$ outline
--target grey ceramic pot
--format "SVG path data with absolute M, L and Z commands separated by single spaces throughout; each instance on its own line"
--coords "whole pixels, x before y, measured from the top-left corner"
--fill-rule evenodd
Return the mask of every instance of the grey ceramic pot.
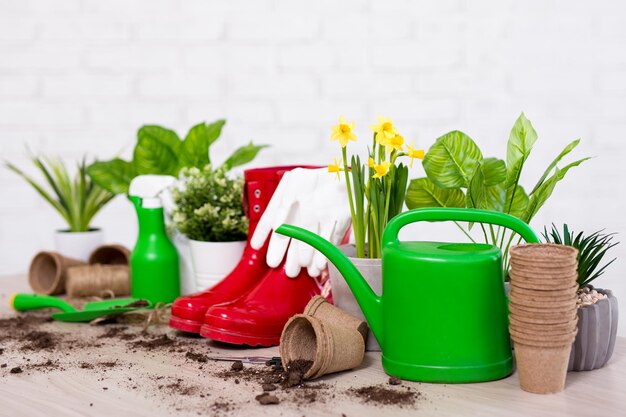
M 365 317 L 352 293 L 343 277 L 333 264 L 329 262 L 329 269 L 332 291 L 334 305 L 361 319 L 365 320 Z M 379 295 L 382 293 L 382 259 L 356 258 L 356 250 L 354 245 L 342 245 L 339 248 L 353 263 L 363 276 L 374 292 Z M 366 351 L 380 351 L 381 349 L 370 329 L 366 342 Z
M 610 290 L 595 289 L 599 292 L 608 296 L 592 305 L 578 309 L 578 332 L 571 351 L 568 371 L 583 371 L 597 369 L 603 367 L 612 356 L 616 339 L 618 320 L 618 304 L 617 299 Z

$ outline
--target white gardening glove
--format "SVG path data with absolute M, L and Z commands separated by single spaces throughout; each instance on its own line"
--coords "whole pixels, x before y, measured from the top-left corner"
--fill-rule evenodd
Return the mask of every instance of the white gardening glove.
M 251 246 L 259 250 L 271 233 L 267 257 L 267 266 L 276 267 L 285 259 L 285 272 L 290 277 L 297 277 L 302 267 L 307 268 L 308 274 L 316 278 L 326 266 L 326 258 L 307 244 L 272 232 L 282 224 L 291 224 L 308 230 L 319 235 L 335 244 L 340 242 L 350 224 L 349 209 L 345 187 L 324 169 L 303 169 L 299 168 L 285 173 L 270 202 L 259 222 L 251 240 Z

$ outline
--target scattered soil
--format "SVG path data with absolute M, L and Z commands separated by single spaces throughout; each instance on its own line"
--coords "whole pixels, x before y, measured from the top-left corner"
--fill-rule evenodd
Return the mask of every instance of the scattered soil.
M 131 346 L 135 348 L 143 348 L 148 350 L 152 350 L 159 349 L 166 347 L 171 347 L 176 344 L 176 341 L 164 334 L 162 335 L 156 336 L 151 339 L 147 340 L 146 339 L 137 341 L 131 343 Z
M 45 331 L 36 330 L 32 330 L 21 337 L 21 341 L 25 342 L 21 349 L 24 350 L 32 350 L 36 351 L 47 350 L 53 350 L 57 345 L 55 336 L 49 332 Z
M 141 308 L 148 307 L 149 305 L 149 303 L 145 300 L 137 300 L 135 301 L 130 303 L 122 306 L 118 306 L 115 308 Z
M 262 405 L 270 405 L 279 404 L 280 400 L 274 395 L 268 393 L 264 393 L 259 395 L 258 395 L 254 398 Z
M 414 405 L 417 400 L 423 395 L 419 392 L 416 392 L 409 390 L 400 391 L 386 388 L 377 384 L 376 386 L 371 386 L 359 388 L 351 388 L 346 392 L 351 396 L 356 397 L 367 403 L 374 403 L 380 405 L 386 405 L 409 406 Z
M 286 370 L 282 384 L 281 384 L 283 388 L 289 388 L 303 384 L 304 376 L 314 363 L 311 360 L 297 359 L 286 365 Z
M 185 355 L 186 358 L 202 363 L 204 363 L 208 362 L 209 357 L 205 355 L 200 353 L 197 353 L 193 351 L 187 351 Z
M 390 377 L 387 384 L 395 386 L 400 385 L 402 384 L 402 380 L 396 377 Z
M 276 385 L 268 383 L 263 383 L 262 386 L 263 391 L 266 392 L 274 391 L 278 388 Z
M 11 375 L 12 374 L 16 374 L 24 372 L 23 371 L 21 367 L 15 367 L 10 370 Z
M 232 363 L 231 367 L 231 371 L 238 372 L 242 371 L 243 369 L 243 362 L 241 361 L 236 361 Z

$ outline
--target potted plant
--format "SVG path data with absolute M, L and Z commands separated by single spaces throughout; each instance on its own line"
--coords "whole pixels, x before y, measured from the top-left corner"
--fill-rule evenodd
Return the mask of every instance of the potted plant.
M 90 225 L 94 217 L 115 195 L 94 183 L 87 174 L 85 158 L 77 164 L 77 174 L 71 179 L 66 166 L 60 159 L 44 157 L 31 157 L 32 161 L 43 177 L 47 186 L 40 183 L 10 162 L 5 162 L 6 166 L 24 179 L 58 212 L 67 224 L 67 229 L 57 230 L 54 237 L 56 250 L 63 255 L 72 258 L 83 261 L 87 261 L 92 251 L 103 243 L 103 231 Z
M 219 138 L 226 121 L 221 118 L 211 123 L 201 122 L 191 127 L 183 139 L 173 130 L 155 125 L 144 125 L 137 131 L 137 141 L 133 150 L 133 158 L 129 161 L 118 157 L 105 161 L 96 161 L 88 167 L 89 174 L 96 183 L 113 193 L 127 193 L 130 183 L 135 176 L 146 174 L 169 175 L 178 176 L 182 169 L 194 167 L 200 169 L 211 163 L 210 148 Z M 172 240 L 179 252 L 180 262 L 181 294 L 188 294 L 196 291 L 192 263 L 190 259 L 190 244 L 186 236 L 174 230 Z M 268 145 L 256 145 L 251 142 L 236 149 L 222 165 L 227 170 L 247 163 L 253 160 L 261 149 Z M 171 204 L 165 204 L 166 216 L 171 216 Z
M 381 258 L 382 233 L 387 224 L 392 218 L 403 210 L 408 178 L 408 167 L 399 161 L 402 157 L 409 157 L 411 166 L 414 159 L 422 159 L 425 152 L 407 144 L 394 125 L 392 119 L 379 116 L 376 124 L 371 127 L 373 135 L 365 166 L 358 155 L 348 157 L 347 148 L 348 142 L 357 140 L 353 122 L 348 122 L 342 115 L 338 124 L 332 128 L 331 140 L 339 142 L 342 150 L 341 162 L 336 161 L 328 167 L 329 172 L 336 173 L 338 177 L 343 173 L 348 194 L 355 245 L 342 245 L 340 248 L 351 260 L 365 278 L 372 289 L 379 294 L 382 290 L 382 267 Z M 346 283 L 339 272 L 333 265 L 329 264 L 330 277 L 334 304 L 348 312 L 364 319 L 364 316 Z M 370 350 L 381 350 L 372 334 L 369 335 L 366 348 Z
M 615 258 L 601 266 L 602 261 L 608 251 L 620 242 L 613 242 L 614 234 L 605 234 L 600 231 L 595 232 L 587 236 L 581 232 L 577 234 L 569 229 L 568 225 L 564 223 L 562 232 L 553 224 L 550 233 L 544 228 L 543 236 L 547 242 L 572 246 L 578 249 L 578 283 L 579 287 L 577 304 L 578 330 L 571 352 L 568 370 L 573 371 L 593 370 L 603 367 L 612 356 L 617 333 L 618 317 L 618 308 L 617 299 L 610 290 L 593 287 L 590 283 L 603 274 L 608 266 L 616 260 Z
M 241 202 L 243 190 L 243 181 L 242 177 L 230 178 L 226 175 L 227 170 L 224 166 L 213 170 L 212 165 L 207 165 L 202 169 L 194 168 L 184 168 L 181 172 L 181 185 L 173 190 L 173 196 L 176 207 L 172 213 L 173 222 L 176 228 L 190 239 L 191 257 L 198 290 L 203 290 L 214 285 L 231 272 L 241 258 L 246 243 L 248 224 Z
M 565 147 L 548 166 L 533 188 L 528 191 L 520 183 L 521 174 L 538 136 L 530 121 L 522 112 L 511 130 L 508 141 L 506 161 L 491 157 L 485 157 L 476 143 L 465 133 L 458 131 L 452 131 L 438 138 L 425 155 L 422 163 L 427 176 L 411 180 L 406 197 L 406 204 L 409 209 L 427 207 L 463 207 L 483 209 L 507 213 L 529 223 L 551 195 L 557 183 L 563 179 L 570 169 L 579 165 L 590 158 L 583 158 L 569 163 L 559 168 L 557 164 L 579 144 L 580 139 L 574 140 Z M 521 243 L 521 238 L 517 234 L 503 227 L 485 226 L 480 224 L 480 233 L 485 242 L 498 246 L 503 250 L 504 261 L 503 277 L 508 281 L 508 249 L 514 243 Z M 469 223 L 466 229 L 457 224 L 463 233 L 474 242 L 474 238 L 470 233 L 474 225 Z

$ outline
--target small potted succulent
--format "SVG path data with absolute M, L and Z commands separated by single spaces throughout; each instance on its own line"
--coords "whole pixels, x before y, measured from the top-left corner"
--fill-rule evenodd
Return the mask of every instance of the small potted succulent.
M 580 232 L 576 234 L 565 224 L 561 233 L 557 227 L 553 225 L 551 231 L 544 229 L 544 237 L 547 242 L 572 246 L 578 249 L 578 282 L 579 286 L 578 295 L 578 333 L 572 348 L 568 370 L 573 371 L 580 371 L 597 369 L 602 367 L 608 362 L 612 355 L 616 339 L 618 322 L 618 306 L 617 299 L 610 290 L 593 287 L 590 283 L 603 274 L 608 266 L 615 261 L 615 258 L 601 265 L 603 259 L 609 250 L 620 242 L 613 242 L 614 234 L 605 234 L 600 231 L 595 232 L 587 236 Z
M 32 177 L 10 162 L 5 162 L 7 168 L 18 174 L 26 181 L 59 213 L 67 224 L 67 228 L 55 232 L 54 238 L 56 251 L 67 257 L 83 261 L 87 261 L 92 251 L 103 243 L 103 233 L 101 229 L 92 227 L 91 222 L 94 217 L 115 195 L 93 182 L 87 173 L 87 168 L 84 157 L 77 165 L 77 171 L 75 177 L 71 178 L 64 162 L 58 158 L 40 157 L 32 157 L 32 161 L 45 180 L 45 183 L 39 183 Z
M 380 294 L 382 290 L 382 233 L 389 221 L 403 210 L 408 178 L 408 167 L 399 161 L 404 158 L 409 158 L 412 167 L 414 159 L 423 159 L 424 151 L 407 144 L 391 119 L 378 116 L 378 122 L 371 127 L 373 134 L 366 165 L 362 163 L 358 155 L 348 158 L 347 149 L 348 142 L 357 140 L 353 122 L 346 121 L 344 117 L 340 117 L 338 124 L 332 128 L 331 140 L 339 142 L 342 150 L 342 162 L 336 161 L 328 167 L 329 172 L 336 173 L 339 180 L 343 174 L 348 194 L 355 244 L 339 247 L 359 270 L 373 290 Z M 334 266 L 329 263 L 329 268 L 334 304 L 352 314 L 364 319 L 364 316 L 346 282 Z M 367 339 L 367 350 L 380 350 L 375 338 L 371 334 Z
M 206 165 L 203 169 L 195 168 L 182 168 L 180 176 L 180 185 L 172 191 L 174 202 L 176 206 L 172 213 L 173 225 L 190 240 L 191 257 L 196 281 L 197 290 L 203 290 L 214 285 L 231 272 L 241 258 L 245 247 L 248 228 L 248 221 L 245 215 L 241 201 L 243 190 L 243 178 L 227 176 L 227 167 L 213 169 L 211 165 Z

